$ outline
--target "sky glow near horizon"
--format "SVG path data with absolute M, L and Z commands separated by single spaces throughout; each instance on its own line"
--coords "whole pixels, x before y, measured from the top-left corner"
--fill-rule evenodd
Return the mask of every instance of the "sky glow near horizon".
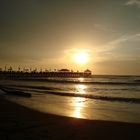
M 11 65 L 16 68 L 19 66 L 24 67 L 33 67 L 53 69 L 66 68 L 77 70 L 91 69 L 96 74 L 135 74 L 140 75 L 140 0 L 100 0 L 102 1 L 94 0 L 30 0 L 4 0 L 0 2 L 0 15 L 1 19 L 0 26 L 0 67 L 9 66 Z

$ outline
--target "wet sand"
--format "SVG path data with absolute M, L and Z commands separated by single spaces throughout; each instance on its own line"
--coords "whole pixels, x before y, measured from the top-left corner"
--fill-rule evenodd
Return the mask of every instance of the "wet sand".
M 101 140 L 105 139 L 110 140 L 129 140 L 140 139 L 140 124 L 130 123 L 114 122 L 108 121 L 92 120 L 94 121 L 89 120 L 79 119 L 67 117 L 58 116 L 49 114 L 41 113 L 22 106 L 12 102 L 5 100 L 1 95 L 0 98 L 0 140 Z

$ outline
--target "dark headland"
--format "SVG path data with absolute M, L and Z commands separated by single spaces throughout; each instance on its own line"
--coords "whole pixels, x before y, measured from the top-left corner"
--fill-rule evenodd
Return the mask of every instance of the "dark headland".
M 40 112 L 35 111 L 12 102 L 5 100 L 1 95 L 0 97 L 0 140 L 132 140 L 139 139 L 140 137 L 140 124 L 131 123 L 115 122 L 108 121 L 92 120 L 79 119 L 67 117 L 58 116 L 49 114 L 45 114 Z

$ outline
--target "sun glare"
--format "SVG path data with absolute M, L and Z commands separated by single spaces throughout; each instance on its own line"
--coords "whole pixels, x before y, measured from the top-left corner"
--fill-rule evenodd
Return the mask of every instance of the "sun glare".
M 74 55 L 74 61 L 79 64 L 86 64 L 87 63 L 89 59 L 88 54 L 84 52 L 81 52 Z

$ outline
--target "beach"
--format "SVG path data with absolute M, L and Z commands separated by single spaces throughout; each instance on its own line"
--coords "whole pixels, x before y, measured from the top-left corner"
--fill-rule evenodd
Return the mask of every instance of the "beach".
M 106 76 L 108 77 L 101 77 L 86 79 L 72 79 L 68 78 L 62 79 L 54 79 L 51 81 L 33 81 L 3 80 L 0 81 L 1 88 L 4 87 L 9 90 L 13 91 L 11 95 L 7 94 L 4 92 L 0 91 L 0 140 L 45 140 L 101 140 L 105 139 L 112 140 L 132 140 L 140 138 L 140 95 L 139 93 L 140 89 L 140 85 L 138 81 L 139 77 L 120 77 L 116 76 L 112 77 Z M 31 97 L 18 96 L 24 93 L 30 93 Z M 13 93 L 14 91 L 19 92 L 18 94 L 14 95 Z
M 116 122 L 110 121 L 90 120 L 73 118 L 69 117 L 65 117 L 43 113 L 33 110 L 12 102 L 5 100 L 1 95 L 0 100 L 0 139 L 3 140 L 18 140 L 16 139 L 25 140 L 32 140 L 30 139 L 39 140 L 72 140 L 91 140 L 95 139 L 96 140 L 105 139 L 118 140 L 122 139 L 123 140 L 136 139 L 140 138 L 140 124 L 136 123 L 132 123 Z

